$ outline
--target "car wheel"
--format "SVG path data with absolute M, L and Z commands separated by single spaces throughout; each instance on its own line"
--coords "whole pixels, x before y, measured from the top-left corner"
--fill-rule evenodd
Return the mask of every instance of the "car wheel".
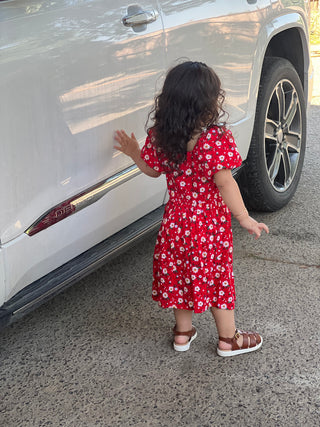
M 290 62 L 281 58 L 266 58 L 264 63 L 259 90 L 253 135 L 243 175 L 240 180 L 240 186 L 243 191 L 245 200 L 249 208 L 262 211 L 275 211 L 285 206 L 294 195 L 300 178 L 304 157 L 306 141 L 306 109 L 303 89 L 299 76 Z

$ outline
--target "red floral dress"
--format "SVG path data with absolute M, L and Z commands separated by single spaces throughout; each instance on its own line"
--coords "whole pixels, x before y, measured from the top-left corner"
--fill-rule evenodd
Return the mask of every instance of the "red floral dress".
M 148 137 L 140 155 L 151 168 L 166 175 L 169 198 L 157 239 L 154 253 L 152 297 L 164 308 L 174 308 L 192 310 L 199 313 L 213 307 L 232 310 L 235 304 L 235 297 L 233 267 L 233 247 L 230 211 L 223 201 L 213 178 L 215 173 L 224 168 L 232 169 L 241 165 L 241 159 L 230 131 L 216 126 L 202 133 L 192 151 L 187 153 L 187 158 L 180 166 L 180 172 L 169 170 L 168 162 L 162 153 L 155 148 L 152 133 Z

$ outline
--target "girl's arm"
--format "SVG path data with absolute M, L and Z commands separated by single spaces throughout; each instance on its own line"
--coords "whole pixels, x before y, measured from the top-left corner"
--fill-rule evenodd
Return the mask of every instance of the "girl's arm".
M 146 163 L 140 156 L 141 151 L 138 143 L 133 133 L 131 133 L 131 137 L 128 136 L 124 130 L 117 130 L 115 133 L 115 139 L 120 145 L 116 146 L 115 144 L 114 148 L 122 152 L 128 156 L 132 158 L 132 159 L 141 171 L 145 174 L 151 177 L 159 177 L 161 174 L 150 167 Z
M 249 231 L 250 234 L 255 234 L 256 239 L 260 237 L 262 230 L 269 234 L 269 228 L 263 223 L 259 223 L 249 216 L 248 212 L 245 206 L 237 183 L 233 177 L 230 169 L 222 169 L 215 174 L 214 177 L 215 182 L 219 190 L 223 200 L 230 210 L 233 215 L 239 222 L 242 227 Z

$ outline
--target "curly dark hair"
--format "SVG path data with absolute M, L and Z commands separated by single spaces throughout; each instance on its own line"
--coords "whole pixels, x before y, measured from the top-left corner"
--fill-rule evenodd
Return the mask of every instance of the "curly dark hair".
M 155 103 L 153 108 L 148 117 L 148 122 L 150 117 L 154 124 L 149 127 L 146 124 L 148 134 L 151 130 L 155 137 L 155 144 L 158 149 L 166 155 L 174 168 L 178 168 L 178 165 L 185 160 L 187 151 L 187 144 L 194 135 L 204 127 L 209 128 L 215 125 L 221 124 L 221 118 L 226 114 L 222 107 L 225 98 L 225 94 L 221 87 L 220 79 L 212 69 L 202 62 L 187 61 L 179 64 L 170 70 L 167 75 L 161 93 L 155 97 Z

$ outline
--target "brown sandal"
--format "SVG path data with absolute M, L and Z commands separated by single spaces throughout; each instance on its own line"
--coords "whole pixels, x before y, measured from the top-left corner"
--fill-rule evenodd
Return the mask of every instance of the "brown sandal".
M 191 330 L 186 332 L 180 332 L 176 330 L 176 324 L 173 329 L 174 336 L 187 336 L 190 338 L 189 339 L 186 344 L 176 344 L 174 340 L 173 345 L 173 346 L 176 351 L 180 351 L 181 352 L 189 350 L 191 342 L 197 337 L 197 332 L 195 327 L 193 325 Z
M 219 336 L 219 340 L 227 343 L 232 345 L 231 350 L 221 350 L 218 346 L 217 351 L 218 355 L 224 357 L 234 356 L 258 350 L 262 345 L 263 340 L 261 336 L 254 332 L 247 332 L 236 330 L 233 338 L 225 338 Z M 241 347 L 238 345 L 237 340 L 242 335 L 243 337 L 243 343 Z

